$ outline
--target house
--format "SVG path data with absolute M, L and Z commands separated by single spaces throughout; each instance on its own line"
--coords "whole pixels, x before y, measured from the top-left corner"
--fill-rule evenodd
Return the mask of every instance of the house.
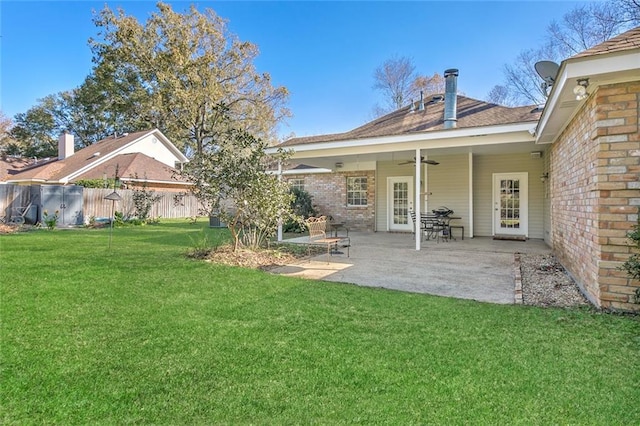
M 75 152 L 73 135 L 65 132 L 60 137 L 58 143 L 58 157 L 50 160 L 41 160 L 31 166 L 18 170 L 9 171 L 4 183 L 27 185 L 65 185 L 74 183 L 80 180 L 111 179 L 117 177 L 125 186 L 133 186 L 145 184 L 148 188 L 169 191 L 184 191 L 188 184 L 175 177 L 175 167 L 189 160 L 174 146 L 172 142 L 157 129 L 125 134 L 104 139 L 94 144 Z
M 626 234 L 637 222 L 640 199 L 640 138 L 638 134 L 638 104 L 640 100 L 640 28 L 636 28 L 564 61 L 560 65 L 544 108 L 534 106 L 509 108 L 457 95 L 458 69 L 445 70 L 446 93 L 407 106 L 348 132 L 290 139 L 278 146 L 293 150 L 292 161 L 313 166 L 314 173 L 298 168 L 283 173 L 291 183 L 310 192 L 320 210 L 353 229 L 390 232 L 412 232 L 413 226 L 409 212 L 429 211 L 440 206 L 450 207 L 460 219 L 456 224 L 465 228 L 466 236 L 543 239 L 552 249 L 585 294 L 598 307 L 625 310 L 639 310 L 633 295 L 639 284 L 630 280 L 619 268 L 631 251 Z M 415 235 L 416 250 L 421 248 L 420 236 Z
M 8 179 L 13 175 L 34 164 L 35 160 L 30 158 L 19 157 L 7 155 L 2 155 L 0 158 L 0 184 Z

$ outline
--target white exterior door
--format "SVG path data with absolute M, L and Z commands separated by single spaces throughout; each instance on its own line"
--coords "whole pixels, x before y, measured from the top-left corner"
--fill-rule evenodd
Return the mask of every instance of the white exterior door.
M 387 190 L 388 198 L 388 231 L 413 231 L 413 223 L 409 213 L 413 206 L 413 177 L 408 176 L 402 177 L 389 177 Z
M 493 214 L 493 230 L 494 235 L 507 235 L 528 236 L 528 173 L 501 173 L 493 175 L 493 205 L 494 209 Z

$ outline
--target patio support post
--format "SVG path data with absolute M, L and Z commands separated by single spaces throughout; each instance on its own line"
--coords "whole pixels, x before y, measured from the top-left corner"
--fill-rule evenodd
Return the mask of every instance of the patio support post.
M 474 213 L 473 194 L 473 153 L 470 152 L 468 155 L 469 183 L 468 181 L 469 194 L 469 198 L 468 203 L 469 201 L 468 211 L 469 209 L 468 228 L 467 235 L 472 239 L 474 235 L 473 222 L 474 224 L 474 216 L 473 211 Z
M 418 148 L 415 153 L 415 192 L 414 209 L 416 218 L 415 229 L 415 246 L 417 251 L 420 251 L 421 247 L 421 207 L 420 202 L 421 184 L 421 150 Z
M 282 218 L 280 214 L 278 218 L 277 237 L 277 241 L 280 242 L 283 240 L 283 235 Z M 278 180 L 281 181 L 282 179 L 282 161 L 278 159 Z

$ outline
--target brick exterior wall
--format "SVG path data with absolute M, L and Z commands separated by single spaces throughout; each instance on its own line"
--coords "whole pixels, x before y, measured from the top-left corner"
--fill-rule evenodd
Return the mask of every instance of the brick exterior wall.
M 551 220 L 551 239 L 556 255 L 582 288 L 585 293 L 596 305 L 606 309 L 640 311 L 640 304 L 635 303 L 634 291 L 640 284 L 628 278 L 626 272 L 619 269 L 632 250 L 627 234 L 637 223 L 640 200 L 640 138 L 638 134 L 638 125 L 640 93 L 640 82 L 601 86 L 588 100 L 551 148 L 550 172 Z
M 359 171 L 357 172 L 347 172 L 312 174 L 287 175 L 286 179 L 304 179 L 304 189 L 313 196 L 313 203 L 319 214 L 332 216 L 335 222 L 344 222 L 350 230 L 365 231 L 373 231 L 375 222 L 375 171 Z M 367 177 L 367 206 L 347 206 L 347 192 L 346 183 L 347 177 Z

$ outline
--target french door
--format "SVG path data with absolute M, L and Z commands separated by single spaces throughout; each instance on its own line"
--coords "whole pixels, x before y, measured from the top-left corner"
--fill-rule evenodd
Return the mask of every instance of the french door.
M 493 175 L 493 227 L 494 235 L 507 235 L 528 236 L 528 173 L 501 173 Z
M 402 177 L 389 177 L 387 190 L 388 198 L 388 227 L 389 231 L 413 231 L 413 223 L 409 213 L 413 206 L 413 177 L 408 176 Z

